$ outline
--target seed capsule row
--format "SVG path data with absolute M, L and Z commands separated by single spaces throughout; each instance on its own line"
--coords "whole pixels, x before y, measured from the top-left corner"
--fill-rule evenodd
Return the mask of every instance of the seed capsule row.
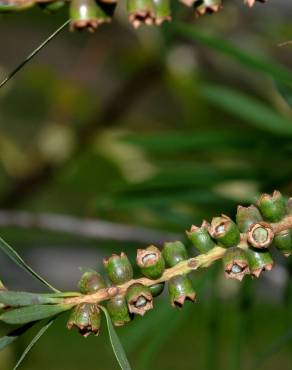
M 161 282 L 148 286 L 142 284 L 134 281 L 128 288 L 125 294 L 118 294 L 111 298 L 106 303 L 107 309 L 115 326 L 122 326 L 130 322 L 135 315 L 143 315 L 149 310 L 153 308 L 153 298 L 161 294 L 163 291 L 165 283 Z M 107 277 L 111 285 L 107 285 L 105 280 L 102 275 L 95 271 L 90 269 L 84 272 L 78 284 L 81 294 L 91 294 L 105 288 L 112 289 L 128 282 L 133 279 L 133 269 L 127 256 L 123 252 L 119 255 L 114 254 L 103 261 Z M 188 259 L 187 251 L 183 243 L 178 241 L 166 243 L 162 251 L 152 245 L 144 249 L 138 249 L 137 252 L 136 262 L 142 274 L 149 279 L 156 280 L 160 278 L 167 267 L 172 267 L 183 261 Z M 72 310 L 67 326 L 70 329 L 74 327 L 78 329 L 81 334 L 86 337 L 91 333 L 98 335 L 100 328 L 100 310 L 97 303 L 81 303 Z M 168 288 L 171 304 L 175 307 L 182 307 L 186 300 L 195 301 L 195 292 L 192 286 L 191 280 L 185 275 L 178 275 L 171 278 L 168 282 Z
M 70 26 L 71 31 L 86 29 L 93 33 L 100 25 L 111 22 L 118 0 L 71 0 L 69 3 L 69 12 L 71 21 Z M 160 25 L 166 21 L 171 21 L 171 7 L 170 0 L 127 0 L 127 9 L 129 22 L 137 29 L 141 24 L 152 25 Z M 49 0 L 45 2 L 38 0 L 24 0 L 20 1 L 12 0 L 0 0 L 0 13 L 14 12 L 19 11 L 26 10 L 38 4 L 40 8 L 49 13 L 56 12 L 66 5 L 67 1 L 63 0 Z M 207 13 L 211 13 L 218 12 L 222 7 L 222 0 L 179 0 L 180 3 L 192 9 L 196 16 L 201 16 Z M 265 0 L 243 0 L 247 5 L 252 7 L 256 1 L 265 2 Z
M 264 194 L 257 201 L 257 206 L 253 205 L 246 207 L 238 206 L 235 222 L 225 215 L 214 217 L 210 223 L 204 221 L 200 227 L 194 226 L 187 233 L 188 238 L 199 252 L 205 254 L 217 246 L 224 247 L 226 251 L 223 257 L 223 263 L 226 277 L 241 281 L 246 274 L 258 278 L 263 271 L 272 269 L 273 261 L 269 248 L 273 245 L 286 256 L 292 253 L 292 235 L 289 229 L 274 234 L 273 223 L 281 221 L 288 215 L 292 215 L 292 197 L 287 202 L 279 191 L 275 191 L 272 195 Z M 163 276 L 167 269 L 176 266 L 189 258 L 185 245 L 179 241 L 166 242 L 162 250 L 153 245 L 146 248 L 137 250 L 136 262 L 143 276 L 153 281 L 153 284 L 142 285 L 141 280 L 133 280 L 133 269 L 131 263 L 125 253 L 118 255 L 114 254 L 103 261 L 107 279 L 111 283 L 108 285 L 102 275 L 92 269 L 84 272 L 79 282 L 79 289 L 82 294 L 91 294 L 103 289 L 114 292 L 106 303 L 108 311 L 115 326 L 122 326 L 131 321 L 135 315 L 143 315 L 153 308 L 153 298 L 159 295 L 163 292 L 165 284 Z M 68 328 L 77 327 L 82 335 L 86 336 L 92 333 L 98 335 L 100 327 L 100 311 L 98 303 L 81 303 L 73 309 L 68 324 Z M 177 273 L 167 279 L 168 291 L 172 307 L 182 307 L 186 300 L 194 302 L 196 295 L 190 279 L 186 274 Z M 118 289 L 125 283 L 127 288 L 121 295 Z
M 187 233 L 188 238 L 200 253 L 206 253 L 213 248 L 216 244 L 227 249 L 225 256 L 223 260 L 226 277 L 242 280 L 245 275 L 250 274 L 255 277 L 259 277 L 262 271 L 271 270 L 273 266 L 273 260 L 268 248 L 273 245 L 286 256 L 292 254 L 292 237 L 291 230 L 285 230 L 275 234 L 270 223 L 279 222 L 287 215 L 292 215 L 292 202 L 291 197 L 287 202 L 279 191 L 275 191 L 272 195 L 264 194 L 257 201 L 257 206 L 253 205 L 248 207 L 238 206 L 235 223 L 228 216 L 214 217 L 210 224 L 205 220 L 200 227 L 194 226 Z M 245 234 L 245 238 L 240 235 Z

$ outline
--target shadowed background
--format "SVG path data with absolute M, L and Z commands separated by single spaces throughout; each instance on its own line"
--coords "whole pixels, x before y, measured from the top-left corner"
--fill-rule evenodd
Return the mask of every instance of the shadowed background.
M 142 27 L 135 32 L 128 23 L 121 3 L 112 25 L 101 27 L 95 34 L 63 32 L 0 91 L 0 234 L 42 275 L 58 288 L 74 290 L 80 275 L 79 266 L 102 267 L 102 258 L 124 250 L 134 262 L 136 249 L 152 242 L 161 246 L 164 240 L 185 240 L 184 230 L 222 213 L 234 216 L 238 204 L 249 204 L 262 192 L 277 189 L 292 196 L 292 77 L 291 46 L 278 47 L 279 43 L 292 39 L 291 13 L 292 5 L 287 1 L 271 1 L 265 5 L 257 4 L 252 11 L 233 1 L 225 1 L 224 12 L 195 20 L 188 11 L 174 4 L 174 17 L 193 25 L 182 32 L 177 24 L 166 24 L 159 28 Z M 262 276 L 258 281 L 247 279 L 242 284 L 224 279 L 220 262 L 207 271 L 198 271 L 192 276 L 198 297 L 196 305 L 186 304 L 181 311 L 171 308 L 166 294 L 155 301 L 155 310 L 118 331 L 134 370 L 157 369 L 259 370 L 290 369 L 292 358 L 292 292 L 291 285 L 292 263 L 275 253 L 276 266 L 273 271 Z M 66 316 L 58 319 L 25 360 L 21 369 L 117 369 L 104 324 L 101 337 L 84 339 L 75 332 L 64 330 Z M 35 9 L 24 13 L 0 16 L 0 73 L 3 77 L 66 19 L 66 10 L 51 16 Z M 11 290 L 44 291 L 39 285 L 2 255 L 0 259 L 0 277 Z M 12 367 L 32 336 L 31 331 L 0 355 L 0 370 L 8 370 Z

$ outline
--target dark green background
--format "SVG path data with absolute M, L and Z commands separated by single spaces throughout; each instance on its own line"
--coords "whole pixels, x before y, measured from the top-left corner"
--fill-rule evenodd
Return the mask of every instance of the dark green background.
M 272 1 L 249 10 L 237 2 L 226 1 L 224 12 L 194 20 L 188 11 L 173 4 L 175 20 L 183 23 L 167 24 L 158 29 L 143 27 L 135 32 L 128 23 L 121 3 L 112 25 L 103 27 L 94 34 L 64 32 L 48 46 L 0 92 L 0 209 L 25 210 L 35 213 L 52 212 L 83 218 L 88 217 L 173 232 L 184 238 L 184 232 L 190 225 L 223 213 L 234 216 L 237 204 L 249 204 L 262 192 L 278 189 L 288 196 L 292 194 L 292 70 L 292 46 L 278 47 L 279 43 L 292 39 L 291 4 L 287 1 Z M 194 273 L 193 279 L 198 291 L 197 303 L 178 311 L 170 307 L 166 295 L 158 299 L 154 311 L 118 331 L 134 369 L 162 369 L 291 370 L 292 352 L 292 336 L 291 263 L 275 253 L 276 268 L 258 281 L 248 279 L 242 284 L 224 280 L 220 263 L 210 270 Z M 143 241 L 119 242 L 115 227 L 106 240 L 97 240 L 44 231 L 7 227 L 1 229 L 1 235 L 15 247 L 37 271 L 60 289 L 75 289 L 80 265 L 101 266 L 101 258 L 123 250 L 134 260 L 135 249 L 144 245 Z M 87 368 L 104 370 L 117 368 L 104 326 L 100 337 L 85 340 L 76 333 L 65 330 L 65 318 L 60 318 L 37 344 L 22 365 L 22 369 L 77 370 Z M 50 16 L 34 9 L 25 13 L 2 16 L 0 20 L 0 72 L 3 77 L 48 35 L 66 19 L 66 11 Z M 1 278 L 10 289 L 43 290 L 2 255 L 0 261 Z M 0 355 L 0 370 L 10 370 L 32 336 L 31 331 Z M 145 240 L 147 232 L 140 237 Z

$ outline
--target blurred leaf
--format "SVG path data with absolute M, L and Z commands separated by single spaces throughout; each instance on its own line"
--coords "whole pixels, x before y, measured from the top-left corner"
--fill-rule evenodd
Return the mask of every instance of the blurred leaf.
M 36 343 L 47 330 L 53 323 L 55 321 L 52 319 L 45 325 L 41 328 L 37 334 L 29 344 L 21 356 L 17 363 L 14 367 L 13 370 L 16 370 L 23 361 L 29 352 L 33 347 Z
M 147 336 L 151 333 L 159 326 L 163 325 L 165 318 L 168 314 L 171 309 L 168 300 L 164 299 L 160 299 L 159 306 L 156 310 L 152 310 L 146 317 L 142 317 L 138 322 L 135 318 L 135 324 L 129 326 L 125 328 L 122 334 L 122 342 L 128 353 L 129 352 L 134 352 L 144 341 Z M 135 338 L 135 340 L 132 339 Z
M 9 324 L 24 324 L 33 321 L 41 320 L 50 317 L 57 315 L 63 312 L 72 309 L 73 305 L 64 304 L 62 305 L 40 305 L 24 307 L 16 309 L 13 309 L 4 313 L 0 315 L 0 320 Z
M 124 350 L 120 341 L 112 324 L 112 322 L 108 312 L 106 308 L 102 306 L 100 306 L 100 307 L 104 313 L 106 318 L 108 330 L 109 332 L 110 341 L 115 355 L 118 362 L 122 370 L 131 370 L 131 367 L 128 361 Z
M 291 108 L 292 106 L 292 88 L 289 86 L 287 86 L 284 84 L 276 82 L 276 87 L 278 91 L 281 96 L 286 102 Z
M 281 116 L 267 105 L 257 100 L 239 92 L 225 87 L 209 85 L 201 88 L 201 94 L 212 103 L 221 108 L 245 120 L 250 124 L 266 131 L 285 136 L 290 135 L 292 136 L 292 120 Z
M 44 279 L 40 276 L 28 265 L 25 262 L 15 250 L 4 240 L 0 237 L 0 249 L 12 260 L 19 266 L 25 270 L 37 279 L 42 282 L 42 283 L 53 291 L 57 293 L 61 292 L 59 290 L 55 288 Z
M 147 346 L 143 350 L 142 354 L 139 358 L 139 369 L 146 370 L 153 367 L 153 363 L 154 357 L 161 349 L 163 345 L 173 334 L 180 327 L 183 322 L 187 321 L 189 316 L 191 313 L 193 308 L 193 304 L 185 304 L 183 308 L 183 312 L 178 312 L 171 309 L 165 312 L 158 324 L 160 330 L 155 332 L 155 336 L 153 336 L 153 327 L 150 327 L 149 334 L 151 333 L 151 337 L 147 342 Z M 202 275 L 196 278 L 192 283 L 197 294 L 200 295 L 202 291 L 206 286 L 210 279 L 213 274 L 213 269 L 209 269 Z M 166 303 L 169 305 L 169 302 Z
M 156 133 L 153 135 L 137 135 L 133 134 L 125 136 L 124 140 L 140 146 L 152 152 L 159 153 L 169 152 L 177 154 L 182 152 L 201 151 L 213 151 L 217 152 L 219 150 L 234 149 L 249 150 L 253 148 L 256 141 L 250 134 L 241 133 L 241 136 L 237 133 L 228 131 L 209 130 L 206 131 L 182 133 L 178 132 L 172 133 Z
M 176 23 L 174 22 L 172 26 L 175 32 L 192 40 L 197 41 L 209 47 L 221 52 L 226 55 L 236 60 L 244 65 L 262 73 L 265 73 L 271 77 L 282 82 L 286 84 L 292 85 L 292 74 L 289 70 L 282 66 L 272 62 L 263 57 L 253 55 L 249 52 L 244 51 L 219 37 L 207 34 L 199 31 L 197 27 L 181 23 Z
M 256 369 L 260 368 L 263 364 L 265 362 L 278 352 L 286 345 L 290 342 L 292 341 L 292 328 L 290 327 L 285 333 L 275 339 L 270 345 L 266 346 L 265 350 L 261 353 L 257 355 L 257 358 L 252 368 L 252 369 Z
M 35 325 L 35 322 L 30 322 L 12 331 L 5 336 L 1 338 L 0 339 L 0 351 L 2 351 L 4 349 L 16 340 L 23 334 L 27 331 L 34 325 Z
M 78 293 L 74 294 L 75 293 L 67 293 L 61 294 L 63 293 L 51 294 L 40 294 L 23 292 L 5 291 L 0 293 L 0 302 L 8 306 L 14 307 L 21 306 L 26 306 L 55 303 L 61 303 L 64 297 L 78 296 Z

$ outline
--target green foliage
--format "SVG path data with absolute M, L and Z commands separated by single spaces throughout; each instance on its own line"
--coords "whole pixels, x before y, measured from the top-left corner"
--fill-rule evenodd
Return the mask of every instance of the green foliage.
M 1 168 L 0 193 L 2 208 L 10 208 L 13 202 L 16 210 L 48 211 L 103 218 L 115 222 L 156 227 L 176 232 L 207 219 L 221 211 L 231 215 L 237 203 L 249 204 L 260 192 L 279 188 L 287 194 L 291 193 L 291 111 L 289 107 L 291 78 L 290 48 L 276 48 L 276 44 L 291 37 L 291 22 L 283 16 L 279 25 L 276 15 L 268 11 L 238 14 L 232 4 L 226 4 L 226 13 L 198 21 L 195 25 L 175 24 L 163 28 L 159 36 L 143 29 L 134 35 L 118 22 L 108 29 L 101 29 L 93 38 L 84 34 L 69 36 L 63 34 L 4 90 L 0 99 L 1 121 L 1 146 L 7 157 L 0 156 Z M 220 279 L 214 287 L 209 280 L 202 294 L 209 297 L 216 291 L 217 302 L 187 306 L 183 313 L 173 312 L 163 298 L 159 298 L 159 308 L 127 328 L 119 329 L 119 335 L 136 369 L 155 367 L 162 369 L 179 368 L 192 369 L 194 356 L 197 368 L 224 369 L 245 368 L 254 363 L 256 368 L 274 369 L 281 365 L 282 369 L 289 369 L 291 361 L 291 335 L 285 319 L 291 312 L 288 295 L 274 303 L 265 298 L 273 285 L 267 281 L 252 284 L 258 294 L 252 293 L 252 306 L 246 309 L 246 297 L 242 298 L 237 286 L 223 286 Z M 50 332 L 39 345 L 34 354 L 23 366 L 29 370 L 42 366 L 49 347 L 57 351 L 50 367 L 78 369 L 82 366 L 92 367 L 100 366 L 105 369 L 111 367 L 110 356 L 103 337 L 88 339 L 85 344 L 74 335 L 62 334 L 61 323 L 56 332 Z M 41 231 L 25 231 L 10 227 L 3 229 L 3 235 L 16 246 L 18 251 L 33 253 L 36 247 L 40 249 L 53 245 L 68 249 L 68 260 L 71 250 L 83 252 L 96 247 L 102 255 L 123 249 L 133 258 L 133 251 L 143 243 L 118 245 L 112 241 L 96 241 Z M 26 51 L 39 40 L 27 40 L 27 34 L 18 33 L 24 27 L 29 35 L 41 36 L 62 22 L 63 14 L 50 18 L 33 11 L 28 14 L 2 18 L 2 43 L 21 37 Z M 135 98 L 126 91 L 121 103 L 126 110 L 112 121 L 104 115 L 103 108 L 115 87 L 133 79 L 135 69 L 143 78 L 131 86 Z M 20 186 L 19 197 L 6 196 L 16 183 L 36 172 L 27 163 L 42 167 L 42 162 L 49 163 L 53 173 L 39 186 Z M 2 63 L 8 72 L 21 57 L 22 50 L 12 59 L 9 49 Z M 92 141 L 83 141 L 81 132 L 89 121 L 97 124 L 91 131 Z M 159 65 L 160 75 L 154 73 L 146 84 L 148 62 Z M 120 96 L 109 101 L 110 111 L 116 112 Z M 194 65 L 191 70 L 184 62 L 189 60 L 190 53 L 194 53 Z M 61 137 L 62 148 L 54 141 L 47 141 L 43 138 Z M 23 338 L 15 348 L 17 353 L 24 347 L 27 339 Z M 8 369 L 9 359 L 1 357 L 0 364 Z M 173 59 L 183 72 L 173 68 Z M 53 345 L 62 338 L 63 347 Z M 152 334 L 159 325 L 160 330 L 158 336 Z M 9 282 L 9 274 L 4 272 L 5 282 Z M 43 159 L 34 148 L 41 148 Z M 32 96 L 35 102 L 33 110 L 30 104 Z M 131 178 L 133 172 L 143 175 Z M 202 276 L 195 274 L 195 282 Z M 63 265 L 71 263 L 64 258 Z M 74 145 L 70 149 L 72 134 Z M 110 43 L 103 42 L 109 36 Z

